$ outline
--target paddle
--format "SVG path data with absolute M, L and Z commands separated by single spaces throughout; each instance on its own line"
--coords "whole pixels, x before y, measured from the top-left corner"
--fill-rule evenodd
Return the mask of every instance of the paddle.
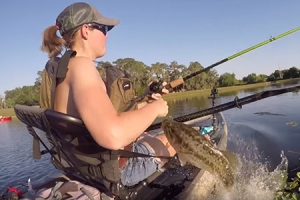
M 271 38 L 258 44 L 239 52 L 219 61 L 203 69 L 196 72 L 192 73 L 187 76 L 183 78 L 180 78 L 171 82 L 164 87 L 170 91 L 176 87 L 182 84 L 187 80 L 211 69 L 219 65 L 235 58 L 244 54 L 276 40 L 286 36 L 300 30 L 300 26 L 299 28 L 296 28 L 281 34 L 275 37 L 271 37 Z M 163 81 L 159 79 L 159 81 L 151 83 L 149 87 L 149 89 L 150 89 L 148 94 L 144 94 L 135 98 L 134 101 L 137 102 L 141 101 L 143 99 L 147 96 L 151 96 L 151 94 L 156 93 L 162 93 L 163 86 L 162 85 Z
M 231 109 L 236 107 L 241 109 L 243 105 L 247 104 L 264 99 L 270 97 L 275 96 L 286 93 L 295 91 L 300 89 L 300 85 L 296 85 L 296 86 L 289 87 L 280 89 L 268 90 L 257 93 L 240 99 L 237 96 L 233 101 L 226 103 L 217 106 L 202 110 L 189 114 L 179 117 L 172 119 L 175 121 L 181 122 L 185 122 L 191 120 L 201 117 L 220 112 Z M 161 122 L 159 122 L 148 127 L 146 131 L 154 130 L 160 128 L 161 126 Z

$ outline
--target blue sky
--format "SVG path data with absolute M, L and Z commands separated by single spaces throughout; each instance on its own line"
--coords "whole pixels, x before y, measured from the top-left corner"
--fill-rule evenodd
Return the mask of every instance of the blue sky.
M 300 26 L 300 0 L 285 1 L 255 0 L 200 1 L 194 0 L 185 1 L 177 0 L 126 1 L 122 0 L 91 0 L 86 2 L 98 8 L 101 13 L 107 16 L 119 19 L 121 23 L 110 32 L 107 44 L 107 54 L 100 60 L 107 61 L 113 61 L 119 58 L 132 57 L 149 65 L 158 61 L 168 63 L 175 60 L 179 63 L 187 65 L 192 61 L 198 61 L 205 67 L 242 50 L 265 40 Z M 54 24 L 57 16 L 64 8 L 75 1 L 66 0 L 40 1 L 36 0 L 22 1 L 2 1 L 0 8 L 0 23 L 2 27 L 0 34 L 0 96 L 6 90 L 25 85 L 32 85 L 37 77 L 37 71 L 43 69 L 48 56 L 39 50 L 41 43 L 43 29 Z M 294 33 L 228 62 L 215 67 L 219 74 L 226 72 L 234 72 L 239 79 L 252 72 L 269 74 L 279 68 L 283 69 L 293 66 L 300 67 L 300 31 Z

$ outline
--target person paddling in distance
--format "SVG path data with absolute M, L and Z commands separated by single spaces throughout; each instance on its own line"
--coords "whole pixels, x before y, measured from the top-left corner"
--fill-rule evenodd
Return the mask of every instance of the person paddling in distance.
M 66 77 L 61 83 L 57 85 L 53 110 L 63 113 L 82 119 L 85 125 L 96 142 L 101 146 L 108 149 L 115 150 L 122 149 L 130 147 L 129 150 L 145 154 L 150 154 L 160 156 L 174 156 L 176 152 L 169 144 L 165 136 L 161 134 L 154 138 L 146 135 L 145 133 L 140 137 L 145 130 L 153 123 L 156 118 L 165 117 L 168 112 L 168 106 L 166 101 L 162 99 L 161 94 L 153 94 L 151 98 L 155 99 L 150 103 L 138 106 L 138 109 L 120 113 L 117 112 L 107 94 L 105 85 L 102 79 L 94 65 L 93 60 L 102 57 L 106 54 L 106 42 L 108 32 L 114 27 L 119 24 L 119 20 L 108 18 L 104 16 L 94 7 L 86 3 L 74 3 L 65 8 L 58 16 L 55 25 L 50 26 L 44 30 L 41 50 L 47 53 L 49 58 L 58 56 L 62 51 L 64 47 L 76 51 L 76 56 L 70 59 L 67 72 Z M 167 162 L 165 159 L 140 157 L 133 162 L 133 158 L 125 159 L 124 165 L 120 167 L 122 184 L 129 186 L 134 185 L 143 180 L 152 174 Z M 131 147 L 130 144 L 139 137 L 141 138 Z M 168 90 L 164 89 L 163 93 L 168 93 Z M 57 36 L 58 31 L 62 37 Z

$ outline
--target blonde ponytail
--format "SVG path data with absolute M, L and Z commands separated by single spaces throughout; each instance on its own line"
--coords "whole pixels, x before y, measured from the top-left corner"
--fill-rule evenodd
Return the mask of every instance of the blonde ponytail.
M 66 40 L 56 35 L 57 30 L 58 30 L 56 25 L 52 25 L 45 29 L 43 33 L 43 39 L 42 43 L 41 50 L 42 51 L 47 53 L 49 58 L 55 57 L 59 55 L 63 49 L 63 48 L 66 44 Z

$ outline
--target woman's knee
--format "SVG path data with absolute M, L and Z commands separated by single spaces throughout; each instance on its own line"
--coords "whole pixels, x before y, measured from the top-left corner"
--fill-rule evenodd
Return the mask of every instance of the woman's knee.
M 174 156 L 176 153 L 175 149 L 171 146 L 165 135 L 164 135 L 162 131 L 161 133 L 157 135 L 154 137 L 150 135 L 147 133 L 143 133 L 139 139 L 138 138 L 138 142 L 144 143 L 146 145 L 154 151 L 156 156 Z

